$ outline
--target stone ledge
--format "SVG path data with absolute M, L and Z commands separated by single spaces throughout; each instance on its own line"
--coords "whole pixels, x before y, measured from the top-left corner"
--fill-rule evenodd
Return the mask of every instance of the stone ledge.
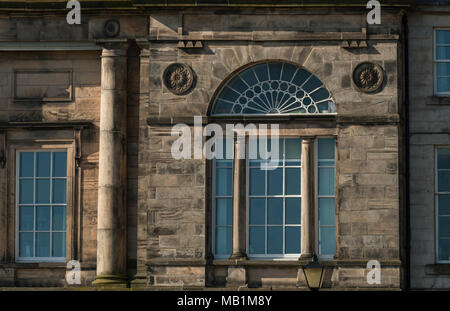
M 450 264 L 429 264 L 425 266 L 425 274 L 428 275 L 449 275 L 450 277 Z
M 448 96 L 432 96 L 426 99 L 426 105 L 431 105 L 429 106 L 438 105 L 450 105 L 450 95 L 446 95 Z

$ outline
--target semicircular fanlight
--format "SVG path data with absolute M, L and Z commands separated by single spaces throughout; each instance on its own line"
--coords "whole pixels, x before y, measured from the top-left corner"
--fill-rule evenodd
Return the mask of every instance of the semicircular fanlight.
M 329 91 L 317 77 L 306 70 L 300 67 L 290 63 L 280 62 L 264 62 L 251 67 L 241 72 L 225 85 L 220 92 L 214 103 L 212 111 L 212 115 L 248 115 L 263 114 L 267 115 L 276 114 L 303 114 L 334 113 L 334 102 Z

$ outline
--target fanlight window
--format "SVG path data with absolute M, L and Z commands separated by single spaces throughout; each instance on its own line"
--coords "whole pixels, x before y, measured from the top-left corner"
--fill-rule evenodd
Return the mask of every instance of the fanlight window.
M 238 114 L 243 115 L 266 114 L 270 115 L 275 114 L 303 114 L 334 113 L 334 102 L 329 92 L 323 84 L 317 77 L 306 70 L 293 64 L 280 62 L 266 62 L 251 67 L 241 72 L 222 88 L 214 104 L 212 112 L 213 115 L 233 115 Z

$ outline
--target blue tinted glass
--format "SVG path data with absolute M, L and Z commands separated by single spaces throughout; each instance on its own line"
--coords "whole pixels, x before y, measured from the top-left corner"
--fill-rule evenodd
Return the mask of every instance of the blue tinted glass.
M 274 170 L 269 170 L 267 171 L 268 185 L 268 194 L 271 195 L 281 195 L 283 191 L 283 170 L 282 168 L 278 168 Z
M 50 180 L 48 179 L 38 179 L 40 180 L 36 180 L 36 203 L 50 203 Z
M 450 260 L 450 239 L 439 239 L 439 243 L 438 248 L 439 246 L 438 253 L 439 260 Z
M 222 100 L 218 99 L 214 109 L 214 112 L 217 114 L 223 114 L 230 113 L 232 108 L 233 108 L 233 104 Z
M 320 239 L 319 244 L 320 250 L 320 254 L 325 255 L 333 255 L 335 252 L 335 228 L 323 227 L 321 228 L 320 229 Z
M 48 206 L 36 206 L 36 230 L 41 230 L 46 231 L 50 230 L 50 207 Z
M 334 226 L 335 224 L 335 203 L 334 198 L 320 198 L 318 199 L 319 209 L 319 225 L 329 225 Z
M 303 69 L 299 69 L 295 75 L 294 80 L 293 78 L 292 83 L 296 84 L 297 86 L 301 86 L 308 78 L 311 74 L 305 70 Z
M 268 69 L 267 64 L 262 64 L 258 65 L 253 68 L 256 74 L 259 81 L 265 81 L 269 79 L 268 74 Z
M 64 206 L 53 206 L 52 209 L 52 229 L 55 230 L 65 230 L 66 224 L 66 207 Z
M 32 152 L 21 152 L 20 155 L 20 177 L 33 177 L 34 175 L 34 153 Z
M 269 68 L 270 79 L 273 80 L 279 80 L 281 76 L 280 77 L 281 72 L 281 68 L 282 64 L 280 63 L 270 63 L 268 64 Z
M 283 231 L 282 226 L 270 226 L 266 229 L 268 230 L 267 237 L 268 241 L 267 242 L 267 253 L 270 254 L 279 254 L 283 253 Z
M 66 203 L 66 180 L 64 179 L 53 179 L 52 200 L 53 203 Z
M 437 91 L 440 92 L 450 92 L 450 78 L 438 78 L 437 81 Z
M 319 195 L 334 195 L 334 168 L 320 168 L 318 169 L 319 173 Z
M 293 76 L 297 69 L 297 67 L 291 64 L 284 64 L 281 77 L 281 80 L 290 82 L 293 77 Z
M 301 224 L 301 199 L 299 198 L 286 198 L 285 201 L 285 223 L 288 224 Z
M 441 238 L 450 238 L 450 217 L 448 216 L 440 216 L 438 222 L 438 237 Z
M 436 30 L 436 43 L 439 44 L 450 44 L 450 30 Z
M 268 205 L 267 212 L 268 213 L 267 218 L 267 223 L 270 224 L 282 224 L 283 222 L 283 199 L 281 198 L 269 198 L 267 201 Z
M 314 101 L 319 102 L 317 101 L 322 101 L 329 98 L 330 96 L 330 95 L 327 89 L 323 87 L 319 89 L 310 94 L 311 97 Z
M 285 139 L 285 159 L 288 160 L 301 160 L 301 140 L 299 139 Z
M 221 226 L 231 226 L 232 224 L 232 199 L 230 198 L 231 199 L 225 198 L 227 199 L 217 199 L 216 214 L 216 225 Z
M 301 191 L 301 187 L 300 182 L 301 184 L 300 168 L 286 168 L 285 171 L 285 189 L 286 195 L 299 195 Z
M 240 75 L 243 80 L 250 86 L 252 86 L 258 83 L 257 79 L 256 78 L 254 72 L 253 74 L 253 70 L 250 69 L 245 71 Z
M 36 172 L 36 176 L 39 177 L 50 177 L 50 152 L 37 152 L 36 155 L 36 165 L 37 167 Z
M 241 94 L 245 91 L 246 91 L 248 87 L 247 86 L 241 79 L 239 76 L 231 80 L 230 87 L 236 91 L 240 94 Z
M 54 152 L 53 155 L 53 176 L 56 177 L 66 177 L 67 175 L 67 153 L 65 152 Z
M 241 95 L 230 88 L 226 87 L 225 87 L 220 97 L 223 99 L 224 99 L 231 102 L 235 102 L 238 98 Z
M 232 194 L 232 169 L 228 168 L 219 168 L 215 171 L 217 172 L 216 177 L 216 195 L 219 196 L 231 196 Z
M 450 191 L 450 171 L 439 171 L 438 174 L 438 191 L 441 192 Z
M 335 157 L 335 153 L 334 149 L 335 143 L 334 139 L 318 139 L 318 159 L 321 160 L 327 159 L 327 160 L 336 158 Z
M 36 235 L 36 256 L 39 257 L 49 257 L 50 255 L 50 233 L 48 232 L 37 232 Z
M 33 244 L 34 246 L 33 239 L 33 233 L 28 233 L 22 232 L 20 233 L 19 234 L 19 257 L 33 257 L 34 255 L 34 249 Z
M 439 46 L 437 47 L 436 48 L 436 59 L 439 60 L 446 60 L 450 59 L 450 46 Z
M 300 248 L 301 244 L 300 235 L 301 235 L 300 231 L 300 227 L 294 226 L 290 226 L 285 228 L 285 253 L 291 253 L 295 254 L 300 253 Z
M 442 195 L 442 194 L 438 196 L 439 215 L 450 215 L 450 195 Z
M 443 76 L 445 76 L 450 77 L 450 63 L 437 63 L 437 73 L 438 77 Z
M 33 203 L 33 180 L 27 180 L 23 179 L 19 181 L 19 193 L 20 191 L 19 199 L 19 203 L 22 204 L 28 204 Z
M 450 169 L 450 148 L 443 148 L 437 150 L 438 154 L 438 160 L 437 158 L 438 164 L 438 169 Z
M 230 254 L 232 249 L 232 228 L 228 227 L 218 227 L 216 230 L 216 242 L 215 246 L 216 250 L 215 250 L 218 255 Z
M 265 172 L 261 170 L 258 168 L 250 169 L 250 195 L 264 195 L 265 193 Z
M 65 257 L 65 232 L 56 232 L 52 233 L 52 256 L 55 257 Z
M 315 90 L 321 86 L 322 86 L 322 82 L 315 76 L 312 76 L 303 86 L 302 88 L 307 92 L 311 92 Z
M 250 226 L 249 239 L 250 254 L 264 254 L 265 252 L 265 229 L 264 227 L 260 227 Z
M 32 232 L 34 225 L 33 227 L 34 221 L 34 207 L 32 206 L 20 206 L 19 209 L 19 230 L 24 230 L 26 231 L 31 230 Z
M 250 203 L 250 224 L 253 225 L 264 225 L 265 223 L 265 199 L 255 198 L 249 199 Z

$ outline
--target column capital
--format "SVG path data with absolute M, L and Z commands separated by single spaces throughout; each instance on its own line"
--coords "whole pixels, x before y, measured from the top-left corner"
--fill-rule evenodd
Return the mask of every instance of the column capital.
M 314 143 L 315 139 L 315 136 L 304 136 L 306 137 L 301 137 L 302 143 L 303 144 L 310 144 Z
M 116 40 L 100 40 L 96 41 L 96 44 L 102 47 L 102 57 L 117 57 L 126 56 L 127 54 L 127 50 L 130 45 L 129 41 L 125 39 L 118 39 Z

